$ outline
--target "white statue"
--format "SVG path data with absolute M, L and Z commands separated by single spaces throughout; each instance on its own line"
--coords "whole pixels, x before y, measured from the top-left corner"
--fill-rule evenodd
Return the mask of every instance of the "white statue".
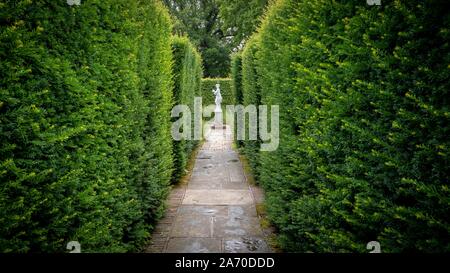
M 215 112 L 222 112 L 221 106 L 222 98 L 220 91 L 220 84 L 216 84 L 216 88 L 213 92 L 215 96 L 215 103 L 216 105 Z

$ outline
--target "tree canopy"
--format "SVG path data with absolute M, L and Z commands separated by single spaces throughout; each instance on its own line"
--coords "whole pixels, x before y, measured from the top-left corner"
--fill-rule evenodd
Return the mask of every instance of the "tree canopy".
M 174 32 L 178 34 L 187 35 L 198 48 L 202 56 L 205 74 L 206 77 L 223 77 L 228 75 L 230 64 L 230 54 L 235 48 L 240 46 L 250 34 L 254 31 L 256 18 L 260 17 L 268 0 L 252 0 L 248 1 L 230 0 L 162 0 L 169 9 L 174 22 Z

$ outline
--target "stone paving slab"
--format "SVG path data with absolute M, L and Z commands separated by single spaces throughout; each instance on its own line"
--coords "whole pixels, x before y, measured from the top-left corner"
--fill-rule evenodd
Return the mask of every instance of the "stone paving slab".
M 214 182 L 206 183 L 193 183 L 188 185 L 188 189 L 193 190 L 219 190 L 223 188 L 222 183 L 215 181 Z
M 234 167 L 227 168 L 228 173 L 230 182 L 239 183 L 245 183 L 245 176 L 243 171 L 242 168 L 240 168 L 233 166 Z
M 184 214 L 180 213 L 176 218 L 173 224 L 172 230 L 170 233 L 170 237 L 211 237 L 212 220 L 210 216 L 195 215 L 195 217 L 189 214 Z
M 187 187 L 187 189 L 194 190 L 218 190 L 222 189 L 227 190 L 248 190 L 249 186 L 245 183 L 241 183 L 231 182 L 227 179 L 222 178 L 218 179 L 193 178 L 190 182 Z
M 214 231 L 213 235 L 221 238 L 225 237 L 234 236 L 262 236 L 262 231 L 259 224 L 259 219 L 256 217 L 239 216 L 241 217 L 219 217 L 215 219 Z
M 193 217 L 199 216 L 220 217 L 227 217 L 229 214 L 229 207 L 227 206 L 199 206 L 191 205 L 193 206 L 186 205 L 184 206 L 179 207 L 178 212 L 181 215 L 189 215 Z
M 248 190 L 248 185 L 247 185 L 243 183 L 235 183 L 232 182 L 228 183 L 223 183 L 221 184 L 221 188 L 225 190 Z
M 171 238 L 168 242 L 167 247 L 165 252 L 168 253 L 218 253 L 222 252 L 222 243 L 221 239 L 209 238 Z
M 225 253 L 265 253 L 272 252 L 266 241 L 264 237 L 257 237 L 241 236 L 239 237 L 228 237 L 223 239 L 222 244 L 222 248 Z
M 235 205 L 231 206 L 227 206 L 228 208 L 228 215 L 231 217 L 237 217 L 245 215 L 245 216 L 252 217 L 257 217 L 257 213 L 256 211 L 255 204 L 251 204 L 249 205 L 243 205 L 239 206 Z
M 185 196 L 183 200 L 182 205 L 244 205 L 253 203 L 253 198 L 249 190 L 187 190 Z

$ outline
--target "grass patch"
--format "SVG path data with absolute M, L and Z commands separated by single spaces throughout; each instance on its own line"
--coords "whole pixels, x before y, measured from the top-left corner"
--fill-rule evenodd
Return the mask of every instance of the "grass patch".
M 196 147 L 194 149 L 191 154 L 184 170 L 184 174 L 183 175 L 175 185 L 176 186 L 188 185 L 187 184 L 191 177 L 192 173 L 198 153 L 202 146 L 204 142 L 205 141 L 200 141 Z
M 243 167 L 244 173 L 249 184 L 253 186 L 257 185 L 258 184 L 253 174 L 253 172 L 248 159 L 246 156 L 239 153 L 239 158 L 241 162 Z M 237 150 L 236 144 L 234 142 L 233 144 L 233 149 L 236 150 Z

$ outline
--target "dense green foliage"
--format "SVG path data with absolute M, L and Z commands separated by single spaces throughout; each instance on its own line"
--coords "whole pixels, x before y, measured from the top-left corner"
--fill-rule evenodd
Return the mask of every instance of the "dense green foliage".
M 186 37 L 180 37 L 176 36 L 172 38 L 172 44 L 174 55 L 174 63 L 173 67 L 174 79 L 174 103 L 177 105 L 187 105 L 191 111 L 192 128 L 193 128 L 194 118 L 194 97 L 201 97 L 201 80 L 203 75 L 202 68 L 202 61 L 200 56 L 196 49 Z M 190 140 L 182 140 L 178 141 L 174 141 L 174 180 L 177 181 L 185 172 L 185 168 L 192 151 L 198 143 L 198 141 Z
M 242 83 L 242 54 L 240 53 L 236 53 L 232 55 L 231 60 L 231 77 L 232 83 L 233 93 L 235 97 L 235 102 L 238 106 L 243 104 Z M 235 119 L 234 124 L 234 128 L 236 128 L 236 129 L 233 130 L 234 138 L 237 139 L 237 126 L 238 126 L 237 119 Z M 241 147 L 243 144 L 242 140 L 236 140 L 235 142 L 237 146 L 237 147 Z
M 174 32 L 181 35 L 187 35 L 189 38 L 199 50 L 203 59 L 204 73 L 206 77 L 225 77 L 229 73 L 231 44 L 227 42 L 226 33 L 222 31 L 222 21 L 219 15 L 219 8 L 217 0 L 162 0 L 169 9 L 175 23 Z
M 171 23 L 165 8 L 157 1 L 136 1 L 99 0 L 85 1 L 79 6 L 68 6 L 66 1 L 0 1 L 0 140 L 0 252 L 65 252 L 66 243 L 73 240 L 79 241 L 83 252 L 119 252 L 135 250 L 147 240 L 154 220 L 160 215 L 172 172 L 172 144 L 170 134 L 170 108 L 172 104 L 172 55 L 170 43 Z
M 174 33 L 181 35 L 187 35 L 194 44 L 199 50 L 203 59 L 205 74 L 206 77 L 227 77 L 230 65 L 230 54 L 233 50 L 242 46 L 248 37 L 255 29 L 263 12 L 269 0 L 162 0 L 169 9 L 174 22 Z
M 432 0 L 418 1 L 382 1 L 382 6 L 368 6 L 365 1 L 281 0 L 272 5 L 254 41 L 248 44 L 243 54 L 243 96 L 245 104 L 256 103 L 280 106 L 280 147 L 274 152 L 262 152 L 252 158 L 259 174 L 259 180 L 266 190 L 268 214 L 279 232 L 281 245 L 289 251 L 338 252 L 366 252 L 367 241 L 379 240 L 383 252 L 415 251 L 420 252 L 450 252 L 450 192 L 448 184 L 449 165 L 449 108 L 449 38 L 450 17 L 443 1 Z
M 246 42 L 246 41 L 256 29 L 260 22 L 260 20 L 266 7 L 270 0 L 217 0 L 219 4 L 219 13 L 220 17 L 223 21 L 221 28 L 227 35 L 232 37 L 231 42 L 232 47 L 237 47 Z
M 231 77 L 232 83 L 233 93 L 235 96 L 235 102 L 238 104 L 242 104 L 243 102 L 242 85 L 242 55 L 239 53 L 235 53 L 237 54 L 233 54 L 231 61 Z
M 205 107 L 209 105 L 215 105 L 215 97 L 212 91 L 216 88 L 215 86 L 217 83 L 220 84 L 220 88 L 222 97 L 222 106 L 224 107 L 227 105 L 235 105 L 235 96 L 233 90 L 232 82 L 231 78 L 203 78 L 202 81 L 202 92 L 203 106 Z
M 246 106 L 251 105 L 257 106 L 261 104 L 259 91 L 260 87 L 258 83 L 259 79 L 257 69 L 256 70 L 257 64 L 256 53 L 258 49 L 258 40 L 259 36 L 255 35 L 248 42 L 242 53 L 241 78 L 242 105 Z M 248 159 L 256 178 L 258 178 L 259 152 L 261 142 L 258 140 L 247 140 L 242 142 L 243 150 Z M 248 130 L 248 122 L 246 122 L 246 130 Z

